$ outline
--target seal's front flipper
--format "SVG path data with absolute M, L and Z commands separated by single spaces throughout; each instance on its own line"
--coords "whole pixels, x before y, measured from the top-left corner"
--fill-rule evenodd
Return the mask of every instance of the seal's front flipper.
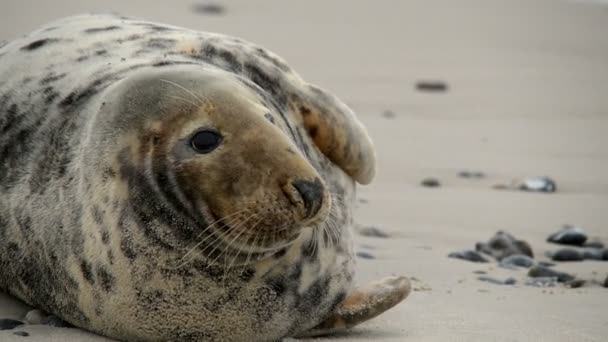
M 330 334 L 347 330 L 365 321 L 367 321 L 377 316 L 391 308 L 407 297 L 411 290 L 411 286 L 409 280 L 405 277 L 388 277 L 372 284 L 368 288 L 357 289 L 347 295 L 343 302 L 338 305 L 333 313 L 324 321 L 309 331 L 308 331 L 297 337 L 306 337 L 324 335 Z

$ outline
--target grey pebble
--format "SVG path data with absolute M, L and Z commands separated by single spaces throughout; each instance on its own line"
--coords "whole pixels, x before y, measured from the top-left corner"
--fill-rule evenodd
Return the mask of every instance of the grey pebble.
M 503 231 L 499 231 L 487 242 L 478 242 L 476 245 L 476 250 L 483 253 L 490 255 L 500 261 L 505 258 L 512 255 L 522 254 L 532 258 L 534 257 L 531 247 L 526 241 L 517 239 L 512 235 Z
M 487 274 L 487 272 L 482 270 L 477 270 L 472 272 L 475 274 Z
M 561 230 L 557 232 L 550 235 L 547 239 L 548 242 L 559 244 L 568 245 L 581 246 L 585 243 L 587 239 L 587 235 L 582 228 L 570 225 L 564 225 Z
M 534 259 L 526 255 L 520 254 L 515 254 L 504 258 L 500 261 L 500 266 L 506 267 L 511 266 L 516 266 L 521 267 L 528 268 L 532 267 L 535 263 Z
M 25 321 L 30 324 L 42 324 L 42 321 L 46 315 L 44 312 L 38 309 L 35 309 L 28 311 L 24 318 Z
M 477 279 L 481 281 L 487 282 L 498 285 L 512 285 L 516 284 L 517 280 L 514 278 L 510 277 L 503 281 L 492 277 L 486 276 L 481 276 L 477 278 Z
M 607 276 L 603 284 L 604 287 L 608 288 L 608 276 Z
M 538 278 L 555 277 L 560 282 L 565 282 L 570 281 L 575 279 L 575 277 L 569 274 L 541 266 L 534 266 L 528 271 L 528 276 L 534 278 Z
M 25 337 L 29 336 L 29 333 L 24 331 L 16 331 L 18 332 L 14 332 L 13 334 L 19 336 Z
M 367 259 L 375 259 L 375 255 L 374 257 L 372 254 L 362 251 L 360 251 L 356 253 L 356 256 L 360 258 Z
M 396 115 L 393 111 L 389 110 L 385 110 L 382 112 L 382 116 L 386 118 L 391 119 L 395 117 L 396 117 Z
M 565 284 L 564 285 L 569 288 L 579 288 L 583 286 L 586 282 L 585 280 L 579 279 L 575 279 L 570 281 L 565 282 Z
M 506 285 L 514 285 L 518 282 L 517 281 L 515 278 L 511 277 L 508 278 L 504 281 L 505 286 Z
M 216 3 L 197 3 L 192 5 L 192 10 L 197 13 L 203 14 L 207 14 L 218 15 L 222 14 L 225 12 L 225 8 L 221 5 Z
M 546 267 L 553 267 L 557 264 L 551 262 L 545 261 L 540 261 L 539 260 L 538 265 Z
M 583 253 L 577 250 L 568 248 L 564 248 L 550 253 L 552 261 L 559 261 L 563 262 L 570 261 L 581 261 L 585 258 L 584 257 Z
M 520 190 L 534 192 L 554 193 L 557 189 L 556 182 L 548 177 L 530 177 L 523 181 L 523 182 L 520 186 Z
M 24 322 L 18 320 L 10 319 L 0 319 L 0 330 L 8 330 L 12 329 L 16 327 L 24 324 Z
M 438 179 L 434 178 L 426 178 L 421 181 L 421 185 L 425 187 L 440 187 L 441 185 L 440 181 Z
M 596 248 L 601 249 L 605 247 L 605 244 L 602 242 L 596 239 L 593 239 L 593 240 L 585 242 L 583 245 L 583 247 L 590 248 Z
M 379 228 L 374 226 L 362 226 L 360 225 L 356 228 L 360 235 L 369 237 L 388 238 L 389 234 L 386 233 Z
M 416 89 L 420 91 L 435 92 L 444 92 L 448 90 L 448 86 L 445 82 L 441 81 L 429 80 L 425 80 L 421 81 L 416 82 Z
M 464 250 L 462 251 L 453 252 L 449 254 L 448 253 L 448 257 L 453 258 L 465 260 L 475 262 L 485 263 L 490 262 L 479 253 L 475 251 L 469 250 Z
M 557 277 L 535 277 L 537 278 L 532 278 L 527 280 L 524 284 L 528 286 L 541 287 L 554 287 L 556 286 L 558 281 Z
M 484 173 L 479 171 L 475 171 L 463 170 L 458 173 L 458 176 L 462 178 L 473 179 L 480 179 L 485 177 L 485 175 Z
M 604 260 L 604 250 L 596 248 L 585 248 L 582 253 L 585 260 Z

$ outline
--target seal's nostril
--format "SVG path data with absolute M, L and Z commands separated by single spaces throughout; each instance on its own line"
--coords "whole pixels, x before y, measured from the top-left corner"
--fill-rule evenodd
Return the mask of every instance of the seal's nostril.
M 306 217 L 312 217 L 317 214 L 321 207 L 323 202 L 323 193 L 324 189 L 322 184 L 317 177 L 314 181 L 298 180 L 291 183 L 298 192 L 302 198 L 304 203 L 306 213 Z

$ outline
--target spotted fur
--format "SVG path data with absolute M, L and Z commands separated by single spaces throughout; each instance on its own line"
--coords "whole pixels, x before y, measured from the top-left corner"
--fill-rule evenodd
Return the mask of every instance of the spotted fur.
M 281 58 L 262 48 L 236 38 L 112 15 L 84 15 L 62 19 L 0 47 L 0 236 L 0 289 L 77 326 L 122 340 L 236 341 L 269 340 L 300 334 L 319 324 L 343 301 L 352 285 L 353 261 L 350 233 L 355 182 L 370 183 L 374 172 L 374 152 L 364 129 L 345 105 L 324 91 L 305 83 Z M 259 133 L 248 137 L 228 159 L 205 164 L 181 161 L 195 158 L 174 131 L 191 129 L 201 110 L 208 114 L 226 104 L 232 105 L 242 100 L 255 104 L 255 115 L 241 122 L 236 115 L 229 125 L 252 125 Z M 259 224 L 272 239 L 253 241 L 254 233 L 243 241 L 261 248 L 222 255 L 219 249 L 205 249 L 210 243 L 198 245 L 190 262 L 174 267 L 195 244 L 212 233 L 204 231 L 213 219 L 192 203 L 204 202 L 211 210 L 236 211 L 240 204 L 228 199 L 245 197 L 264 218 Z M 263 189 L 274 187 L 280 174 L 289 178 L 296 175 L 320 179 L 332 201 L 321 220 L 279 229 L 284 222 L 303 222 L 289 205 L 282 208 L 259 193 Z M 207 90 L 206 74 L 211 82 L 226 80 L 233 89 L 201 102 L 194 101 Z

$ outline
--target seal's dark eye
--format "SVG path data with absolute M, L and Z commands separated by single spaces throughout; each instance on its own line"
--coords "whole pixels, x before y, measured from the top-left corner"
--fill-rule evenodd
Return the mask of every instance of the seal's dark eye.
M 199 153 L 208 153 L 214 150 L 220 144 L 222 140 L 222 136 L 217 132 L 209 130 L 198 131 L 192 138 L 191 141 L 191 145 L 194 150 Z

